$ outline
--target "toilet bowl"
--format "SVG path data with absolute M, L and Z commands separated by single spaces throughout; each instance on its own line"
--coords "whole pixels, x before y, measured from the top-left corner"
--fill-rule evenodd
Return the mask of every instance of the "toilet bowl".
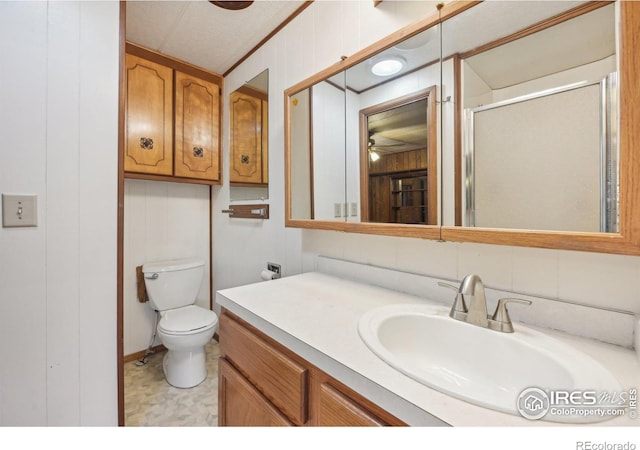
M 143 272 L 150 306 L 161 314 L 157 329 L 158 337 L 167 350 L 163 360 L 163 370 L 167 382 L 173 386 L 181 388 L 191 388 L 201 383 L 207 378 L 205 346 L 210 340 L 217 329 L 218 317 L 214 312 L 194 304 L 201 284 L 204 272 L 204 262 L 196 259 L 166 260 L 143 264 Z

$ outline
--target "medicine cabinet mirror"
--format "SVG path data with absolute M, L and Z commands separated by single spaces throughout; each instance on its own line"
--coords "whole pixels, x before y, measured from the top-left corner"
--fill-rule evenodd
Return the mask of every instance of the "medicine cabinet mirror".
M 640 255 L 639 216 L 639 160 L 632 150 L 639 128 L 640 94 L 633 84 L 640 65 L 632 43 L 638 36 L 640 7 L 632 2 L 450 2 L 437 15 L 400 31 L 286 91 L 287 159 L 287 226 L 501 244 Z M 425 149 L 436 148 L 425 168 L 416 166 L 401 174 L 385 168 L 387 180 L 371 178 L 377 174 L 372 161 L 384 149 L 407 144 L 408 138 L 396 139 L 395 129 L 379 135 L 373 123 L 381 112 L 391 124 L 393 116 L 411 116 L 404 108 L 426 90 L 436 103 L 435 111 L 424 124 L 437 127 Z M 364 74 L 376 79 L 370 69 L 384 58 L 410 70 L 360 86 Z M 312 183 L 315 178 L 327 179 L 329 172 L 335 192 L 330 199 L 322 197 L 325 189 Z M 331 114 L 321 108 L 330 102 L 320 94 L 322 85 L 336 85 Z M 393 206 L 425 209 L 426 213 L 393 218 Z M 326 149 L 315 137 L 336 139 L 329 146 L 337 153 L 325 159 Z M 305 115 L 292 111 L 295 100 L 307 102 Z M 438 192 L 423 203 L 418 194 Z M 412 58 L 411 49 L 418 49 L 419 59 Z M 436 203 L 436 217 L 427 212 Z M 306 184 L 293 183 L 303 177 Z M 325 121 L 330 114 L 335 123 Z M 402 172 L 399 161 L 392 162 Z
M 230 120 L 230 162 L 229 167 L 230 193 L 231 201 L 250 200 L 267 200 L 269 195 L 268 182 L 268 110 L 269 72 L 267 68 L 231 94 L 229 102 Z
M 437 93 L 440 75 L 438 18 L 437 14 L 368 48 L 286 91 L 287 207 L 287 224 L 291 226 L 342 230 L 355 232 L 437 238 L 439 231 L 438 122 Z
M 486 2 L 443 23 L 443 34 L 449 37 L 442 49 L 448 55 L 455 55 L 455 76 L 460 78 L 458 91 L 454 93 L 455 104 L 462 112 L 461 127 L 453 132 L 459 134 L 462 147 L 453 149 L 461 162 L 453 178 L 450 172 L 444 174 L 446 181 L 458 183 L 459 199 L 447 199 L 443 206 L 448 210 L 455 208 L 454 214 L 447 214 L 444 224 L 472 227 L 581 232 L 618 232 L 618 180 L 617 113 L 617 62 L 615 20 L 615 4 L 603 2 L 581 4 L 577 8 L 573 2 L 528 2 L 516 6 L 502 2 Z

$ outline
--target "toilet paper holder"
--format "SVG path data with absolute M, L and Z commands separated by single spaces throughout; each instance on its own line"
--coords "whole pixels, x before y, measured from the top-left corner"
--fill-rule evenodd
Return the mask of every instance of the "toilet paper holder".
M 281 278 L 281 266 L 278 264 L 268 262 L 267 265 L 267 271 L 272 272 L 273 274 L 272 279 L 276 279 Z
M 229 214 L 229 217 L 234 218 L 242 218 L 265 219 L 269 219 L 269 204 L 247 204 L 245 205 L 230 205 L 228 209 L 223 210 L 220 212 Z

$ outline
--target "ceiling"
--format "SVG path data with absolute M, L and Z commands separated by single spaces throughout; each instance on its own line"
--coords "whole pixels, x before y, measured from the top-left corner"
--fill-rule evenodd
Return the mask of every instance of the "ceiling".
M 370 140 L 370 150 L 374 151 L 381 156 L 396 153 L 427 148 L 428 125 L 427 116 L 427 99 L 421 99 L 411 103 L 368 116 L 367 121 Z
M 179 1 L 145 1 L 127 1 L 126 16 L 126 37 L 129 41 L 220 74 L 224 74 L 303 5 L 305 1 L 283 0 L 257 0 L 247 8 L 235 11 L 222 9 L 205 0 Z M 597 11 L 535 36 L 545 35 L 546 41 L 542 44 L 533 37 L 522 39 L 502 48 L 475 56 L 469 60 L 488 85 L 497 88 L 514 84 L 539 76 L 537 72 L 552 73 L 599 59 L 610 53 L 614 42 L 613 34 L 599 26 L 600 16 L 610 13 L 607 8 Z M 486 2 L 472 9 L 473 14 L 463 13 L 444 23 L 442 45 L 435 27 L 390 48 L 380 53 L 400 56 L 406 60 L 405 72 L 414 70 L 438 59 L 441 45 L 445 56 L 477 47 L 478 42 L 488 42 L 507 35 L 545 18 L 579 5 L 582 1 L 523 2 Z M 382 114 L 371 133 L 375 139 L 377 150 L 383 152 L 398 152 L 425 146 L 426 122 L 416 117 L 405 128 L 397 125 L 397 115 Z M 369 72 L 371 64 L 379 55 L 347 69 L 346 74 L 338 74 L 331 81 L 355 91 L 360 92 L 380 84 L 382 80 Z M 584 39 L 584 24 L 577 27 L 573 25 L 586 20 L 591 37 L 590 54 L 576 52 L 576 43 Z M 508 56 L 492 57 L 494 53 L 501 51 L 506 47 L 511 50 Z M 532 53 L 541 52 L 546 57 L 532 58 Z M 537 62 L 532 66 L 524 67 L 526 62 L 533 59 Z M 421 116 L 420 108 L 411 108 L 413 112 Z M 556 54 L 556 58 L 549 58 L 550 53 Z M 567 32 L 574 38 L 566 39 Z M 521 56 L 527 57 L 521 64 Z
M 126 1 L 126 40 L 220 74 L 224 74 L 305 3 L 304 1 L 284 0 L 277 1 L 263 0 L 256 1 L 247 8 L 235 11 L 222 9 L 205 0 L 191 1 Z
M 615 23 L 614 5 L 612 4 L 544 30 L 469 58 L 467 62 L 491 89 L 495 90 L 515 85 L 551 74 L 557 73 L 605 59 L 616 54 Z

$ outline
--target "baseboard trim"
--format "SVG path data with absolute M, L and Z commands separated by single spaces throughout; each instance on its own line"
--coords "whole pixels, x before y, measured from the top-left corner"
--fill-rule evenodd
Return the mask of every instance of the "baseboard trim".
M 123 361 L 125 363 L 137 360 L 143 359 L 147 350 L 142 350 L 137 352 L 127 355 L 124 356 Z M 159 352 L 163 352 L 167 350 L 165 346 L 161 344 L 156 346 L 152 347 L 152 350 L 157 353 Z

